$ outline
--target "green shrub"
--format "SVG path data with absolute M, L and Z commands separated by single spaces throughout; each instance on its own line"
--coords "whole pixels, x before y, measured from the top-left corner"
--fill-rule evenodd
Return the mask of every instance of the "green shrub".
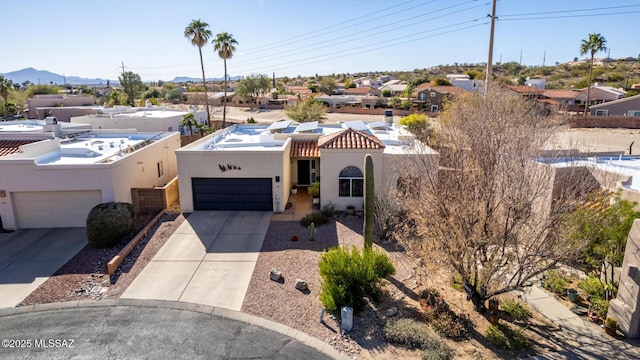
M 331 202 L 330 202 L 325 205 L 322 208 L 320 212 L 320 213 L 328 218 L 329 218 L 333 217 L 336 211 L 336 205 Z
M 316 227 L 320 225 L 326 224 L 330 222 L 330 218 L 321 213 L 311 213 L 306 215 L 300 220 L 300 224 L 305 227 L 309 227 L 313 222 Z
M 378 287 L 380 280 L 395 273 L 395 269 L 386 255 L 376 250 L 366 250 L 361 252 L 354 247 L 349 250 L 342 247 L 333 247 L 321 255 L 319 263 L 319 272 L 322 279 L 320 299 L 327 311 L 337 314 L 340 308 L 344 306 L 352 307 L 355 313 L 361 311 L 365 304 L 364 297 L 369 296 L 373 298 L 379 291 Z
M 591 274 L 588 278 L 583 280 L 579 282 L 578 287 L 583 290 L 586 294 L 590 295 L 594 298 L 601 298 L 601 299 L 605 297 L 605 289 L 601 281 L 596 277 Z
M 512 299 L 505 299 L 501 304 L 502 310 L 506 312 L 512 318 L 517 321 L 523 321 L 527 320 L 532 316 L 531 312 L 527 306 L 522 303 Z
M 98 248 L 104 248 L 113 247 L 123 240 L 124 237 L 132 231 L 135 217 L 135 213 L 133 205 L 128 203 L 113 202 L 115 203 L 104 203 L 96 205 L 89 213 L 86 220 L 86 227 L 88 243 L 91 247 Z
M 452 359 L 453 355 L 451 351 L 440 337 L 436 334 L 425 324 L 409 318 L 405 318 L 387 322 L 384 329 L 384 334 L 387 340 L 394 343 L 400 344 L 412 349 L 416 349 L 429 350 L 423 354 L 423 359 Z
M 519 328 L 513 329 L 508 325 L 499 323 L 490 326 L 485 334 L 485 336 L 490 343 L 497 348 L 517 350 L 524 348 L 528 345 L 528 340 L 524 335 L 522 329 Z
M 592 298 L 590 302 L 591 304 L 591 309 L 594 311 L 602 318 L 606 317 L 606 316 L 608 312 L 609 305 L 609 301 L 601 298 Z
M 457 340 L 470 339 L 473 328 L 473 325 L 468 314 L 459 315 L 452 311 L 448 310 L 442 312 L 436 316 L 434 316 L 430 322 L 431 327 L 438 333 L 443 336 L 450 339 Z
M 564 277 L 555 270 L 550 270 L 546 272 L 545 287 L 551 291 L 559 295 L 566 295 L 566 291 L 567 281 Z
M 319 196 L 320 190 L 320 182 L 316 182 L 307 188 L 308 193 L 313 197 L 315 197 Z

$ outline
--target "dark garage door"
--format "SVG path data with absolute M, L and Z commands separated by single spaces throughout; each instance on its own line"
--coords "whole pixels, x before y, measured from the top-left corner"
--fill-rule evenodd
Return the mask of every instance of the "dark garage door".
M 273 211 L 272 198 L 272 180 L 269 178 L 192 178 L 192 183 L 194 206 L 194 210 L 240 210 L 269 211 Z

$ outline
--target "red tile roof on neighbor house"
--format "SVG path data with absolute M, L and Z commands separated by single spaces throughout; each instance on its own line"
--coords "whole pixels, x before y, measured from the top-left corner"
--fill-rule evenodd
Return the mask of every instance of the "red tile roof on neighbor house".
M 412 95 L 416 98 L 418 93 L 426 90 L 440 92 L 438 93 L 457 95 L 461 95 L 467 92 L 467 91 L 461 88 L 451 85 L 435 85 L 429 82 L 418 85 Z
M 526 85 L 507 85 L 506 88 L 518 93 L 523 94 L 534 94 L 541 93 L 545 90 L 541 89 L 539 89 Z
M 369 92 L 373 90 L 373 88 L 369 87 L 357 87 L 355 88 L 350 88 L 345 90 L 345 94 L 352 95 L 365 95 L 369 93 Z
M 16 153 L 18 153 L 20 146 L 35 142 L 40 140 L 0 140 L 0 157 Z
M 290 157 L 319 157 L 318 143 L 317 140 L 293 140 L 292 143 L 290 153 Z
M 583 92 L 578 90 L 564 89 L 545 89 L 543 93 L 543 95 L 553 99 L 575 99 L 581 94 L 583 94 Z
M 318 144 L 319 148 L 324 149 L 384 149 L 385 145 L 377 138 L 364 132 L 350 128 L 348 128 L 340 132 L 319 138 Z

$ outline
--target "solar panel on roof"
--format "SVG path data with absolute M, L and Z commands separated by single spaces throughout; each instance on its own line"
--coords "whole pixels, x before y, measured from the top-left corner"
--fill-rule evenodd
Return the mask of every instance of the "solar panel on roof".
M 379 122 L 368 123 L 369 127 L 373 129 L 386 129 L 387 125 L 388 124 L 384 121 L 377 121 Z
M 267 130 L 280 130 L 285 129 L 291 124 L 292 120 L 284 120 L 286 121 L 281 121 L 275 122 L 268 127 Z
M 350 121 L 343 123 L 343 127 L 346 128 L 351 128 L 356 130 L 363 131 L 368 130 L 367 126 L 363 121 L 359 120 L 353 120 L 355 121 Z
M 318 127 L 318 121 L 313 121 L 315 122 L 311 122 L 301 123 L 299 124 L 296 131 L 299 132 L 311 131 L 317 129 Z

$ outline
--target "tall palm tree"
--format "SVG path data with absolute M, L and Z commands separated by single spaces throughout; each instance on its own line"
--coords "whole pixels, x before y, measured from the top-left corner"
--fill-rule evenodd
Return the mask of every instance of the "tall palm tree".
M 233 35 L 226 32 L 221 33 L 217 34 L 216 38 L 213 42 L 214 46 L 214 50 L 218 52 L 219 57 L 224 60 L 224 87 L 223 110 L 223 117 L 222 128 L 226 127 L 226 123 L 227 83 L 228 78 L 227 69 L 227 59 L 232 58 L 233 54 L 236 49 L 235 45 L 238 45 L 238 43 L 233 37 Z
M 590 91 L 592 79 L 592 73 L 594 61 L 594 56 L 597 52 L 602 51 L 606 51 L 606 39 L 599 33 L 593 33 L 589 35 L 587 40 L 582 40 L 580 48 L 580 54 L 583 55 L 590 53 L 591 59 L 589 73 L 589 79 L 587 91 L 587 96 L 586 103 L 584 111 L 584 116 L 588 113 L 589 109 Z
M 209 107 L 205 74 L 203 60 L 202 51 L 202 47 L 207 44 L 209 40 L 212 36 L 212 32 L 208 29 L 209 25 L 205 22 L 199 20 L 194 20 L 185 28 L 184 32 L 184 36 L 190 40 L 193 45 L 198 47 L 201 65 L 203 83 L 204 87 L 205 103 L 207 114 L 207 119 L 210 124 Z

